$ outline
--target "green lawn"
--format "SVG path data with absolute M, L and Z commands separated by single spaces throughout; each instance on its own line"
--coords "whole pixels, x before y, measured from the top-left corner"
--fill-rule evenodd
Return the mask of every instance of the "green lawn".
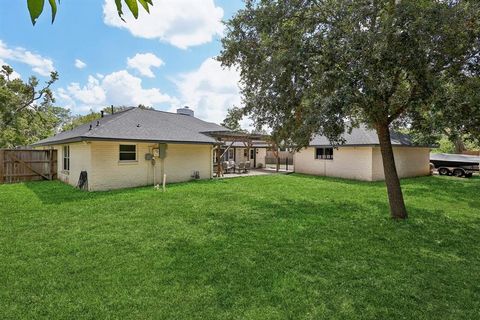
M 428 177 L 402 181 L 410 218 L 406 223 L 389 220 L 384 183 L 367 183 L 294 175 L 278 175 L 170 185 L 166 193 L 147 188 L 98 193 L 81 192 L 59 182 L 42 182 L 0 186 L 0 319 L 40 318 L 129 319 L 354 319 L 478 319 L 480 315 L 480 178 L 460 179 L 449 177 Z

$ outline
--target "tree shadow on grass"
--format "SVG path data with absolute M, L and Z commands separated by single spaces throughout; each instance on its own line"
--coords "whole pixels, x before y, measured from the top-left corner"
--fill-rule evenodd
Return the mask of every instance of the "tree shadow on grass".
M 127 189 L 110 191 L 96 192 L 91 192 L 80 190 L 71 186 L 58 181 L 40 181 L 38 182 L 33 182 L 25 183 L 26 187 L 35 194 L 38 199 L 44 204 L 62 204 L 72 202 L 77 202 L 97 200 L 107 200 L 114 197 L 118 197 L 124 195 L 126 196 L 131 194 L 133 189 L 137 192 L 141 192 L 142 188 Z

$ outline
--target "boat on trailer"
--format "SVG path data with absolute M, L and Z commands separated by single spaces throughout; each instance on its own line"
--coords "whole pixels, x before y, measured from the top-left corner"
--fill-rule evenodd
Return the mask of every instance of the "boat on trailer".
M 480 156 L 476 156 L 457 154 L 451 154 L 441 153 L 437 154 L 431 153 L 430 156 L 430 161 L 437 170 L 440 175 L 451 175 L 459 177 L 471 177 L 475 171 L 479 171 L 480 160 Z

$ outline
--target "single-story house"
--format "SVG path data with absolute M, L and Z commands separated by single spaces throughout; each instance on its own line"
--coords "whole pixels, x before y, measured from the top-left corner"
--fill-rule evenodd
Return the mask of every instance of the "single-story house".
M 384 179 L 384 172 L 378 137 L 375 131 L 364 126 L 352 129 L 351 133 L 346 132 L 342 135 L 346 143 L 334 148 L 326 137 L 317 135 L 310 141 L 309 146 L 294 154 L 295 172 L 323 176 L 337 177 L 356 180 L 375 181 Z M 430 175 L 430 167 L 429 163 L 430 147 L 426 146 L 415 146 L 407 135 L 391 131 L 391 139 L 397 171 L 400 178 L 420 176 Z
M 81 172 L 87 172 L 88 190 L 95 191 L 157 184 L 161 184 L 164 173 L 168 183 L 186 181 L 193 179 L 210 179 L 213 175 L 213 150 L 218 141 L 207 133 L 212 132 L 230 131 L 219 125 L 195 118 L 192 110 L 185 107 L 174 113 L 136 108 L 104 116 L 94 121 L 56 135 L 33 144 L 34 148 L 52 148 L 58 150 L 58 179 L 74 186 L 78 184 Z

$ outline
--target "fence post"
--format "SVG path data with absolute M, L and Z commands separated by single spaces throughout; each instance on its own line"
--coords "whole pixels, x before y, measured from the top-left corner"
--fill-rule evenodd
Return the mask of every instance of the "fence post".
M 52 174 L 53 168 L 53 149 L 49 149 L 48 151 L 49 155 L 49 165 L 48 163 L 49 171 L 49 179 L 50 181 L 53 180 L 53 172 Z
M 286 167 L 286 171 L 288 171 L 288 161 L 289 163 L 288 155 L 285 159 Z
M 4 177 L 5 172 L 4 171 L 4 150 L 0 150 L 0 184 L 3 184 L 5 180 Z

